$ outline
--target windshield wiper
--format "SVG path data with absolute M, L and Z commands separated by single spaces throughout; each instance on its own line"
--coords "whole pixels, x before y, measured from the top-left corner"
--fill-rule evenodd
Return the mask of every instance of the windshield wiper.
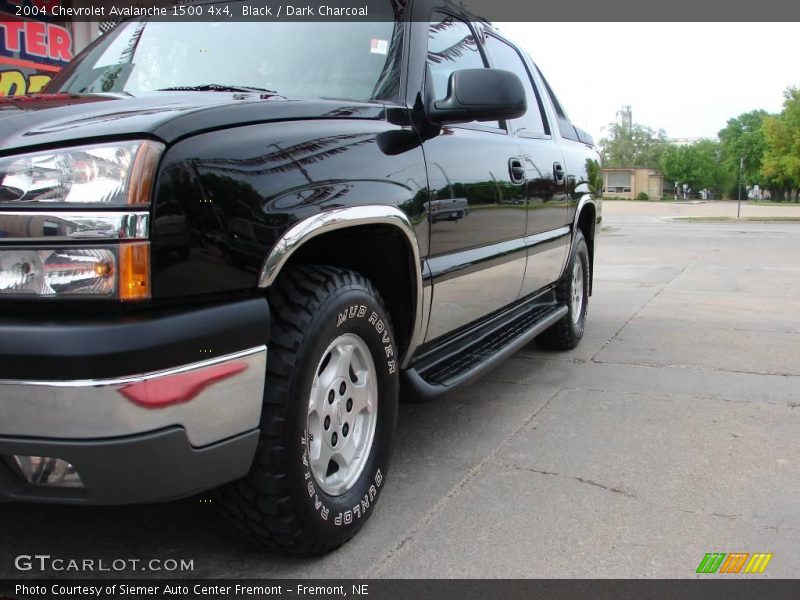
M 236 86 L 211 83 L 195 86 L 184 86 L 168 87 L 155 90 L 158 91 L 192 91 L 203 92 L 207 91 L 216 92 L 231 92 L 254 93 L 266 93 L 278 95 L 276 91 L 263 88 L 248 86 Z

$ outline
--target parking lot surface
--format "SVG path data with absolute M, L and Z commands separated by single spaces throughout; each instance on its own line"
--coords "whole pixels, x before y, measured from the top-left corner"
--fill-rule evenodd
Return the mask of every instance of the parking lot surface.
M 800 223 L 719 223 L 679 222 L 646 212 L 627 217 L 617 208 L 607 211 L 597 253 L 595 285 L 585 338 L 575 351 L 554 354 L 530 346 L 469 387 L 430 405 L 402 405 L 393 471 L 374 515 L 357 537 L 333 555 L 311 560 L 289 559 L 256 551 L 239 542 L 214 516 L 211 505 L 197 498 L 164 505 L 106 508 L 12 505 L 0 506 L 0 577 L 32 576 L 14 569 L 14 555 L 39 553 L 66 558 L 169 558 L 194 560 L 194 571 L 177 573 L 109 573 L 130 576 L 329 578 L 334 577 L 650 577 L 691 578 L 706 552 L 766 552 L 774 555 L 762 577 L 796 577 L 800 566 Z

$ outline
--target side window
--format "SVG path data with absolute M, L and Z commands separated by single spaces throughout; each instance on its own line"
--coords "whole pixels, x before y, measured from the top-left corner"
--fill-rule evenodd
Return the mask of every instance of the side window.
M 579 141 L 579 138 L 575 129 L 557 99 L 552 89 L 542 73 L 536 66 L 536 68 L 539 76 L 544 84 L 553 106 L 557 114 L 558 125 L 559 131 L 564 138 Z
M 454 71 L 464 69 L 482 68 L 486 67 L 475 38 L 468 24 L 462 21 L 441 13 L 434 13 L 429 29 L 429 35 L 427 59 L 431 72 L 437 99 L 441 99 L 446 95 L 449 76 Z
M 533 86 L 530 75 L 522 59 L 515 48 L 503 41 L 491 35 L 487 35 L 485 45 L 493 66 L 497 68 L 515 73 L 521 80 L 525 88 L 528 108 L 525 114 L 520 118 L 513 120 L 514 127 L 521 135 L 530 134 L 536 136 L 550 134 L 543 117 L 542 104 L 538 92 Z

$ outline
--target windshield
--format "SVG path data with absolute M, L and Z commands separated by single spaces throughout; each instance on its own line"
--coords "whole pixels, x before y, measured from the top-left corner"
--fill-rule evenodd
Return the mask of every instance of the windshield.
M 98 44 L 51 82 L 47 92 L 90 93 L 129 93 L 133 95 L 171 88 L 197 88 L 214 84 L 218 89 L 229 87 L 271 90 L 287 98 L 333 98 L 359 100 L 396 100 L 399 87 L 400 26 L 393 22 L 163 22 L 137 20 L 124 23 L 102 37 Z

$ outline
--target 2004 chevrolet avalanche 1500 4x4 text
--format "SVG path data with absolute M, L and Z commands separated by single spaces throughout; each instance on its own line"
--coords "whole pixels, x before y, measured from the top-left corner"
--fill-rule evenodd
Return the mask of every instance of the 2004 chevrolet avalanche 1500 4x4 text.
M 386 484 L 399 398 L 430 400 L 471 380 L 532 340 L 551 349 L 572 349 L 583 335 L 601 205 L 598 155 L 589 136 L 572 125 L 535 63 L 495 29 L 450 4 L 421 0 L 409 4 L 387 1 L 395 21 L 170 23 L 144 19 L 123 22 L 93 43 L 51 81 L 45 93 L 0 101 L 0 500 L 111 505 L 168 500 L 214 489 L 214 504 L 244 536 L 263 546 L 301 555 L 328 552 L 353 536 L 371 514 Z

